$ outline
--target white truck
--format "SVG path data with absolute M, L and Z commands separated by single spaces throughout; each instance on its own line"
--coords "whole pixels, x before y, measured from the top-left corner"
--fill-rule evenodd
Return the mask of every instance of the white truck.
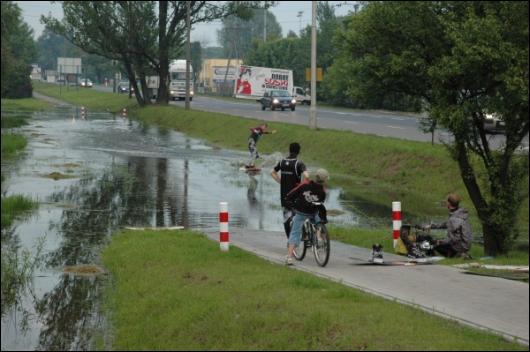
M 170 99 L 177 100 L 185 99 L 186 95 L 186 60 L 171 60 L 169 67 L 170 84 L 169 82 L 169 95 Z M 192 77 L 193 77 L 191 64 L 190 66 L 190 102 L 193 98 L 194 92 L 193 82 Z
M 234 86 L 234 94 L 235 98 L 246 99 L 251 99 L 258 100 L 262 98 L 265 92 L 272 90 L 285 90 L 296 100 L 298 104 L 305 104 L 310 105 L 311 101 L 310 95 L 302 87 L 294 86 L 293 79 L 293 74 L 292 70 L 252 66 L 244 65 L 240 65 L 237 69 L 236 83 Z
M 180 100 L 185 99 L 186 95 L 186 60 L 171 60 L 169 67 L 169 80 L 168 84 L 169 90 L 169 98 L 173 100 Z M 157 76 L 147 76 L 146 79 L 147 87 L 149 90 L 149 94 L 152 99 L 156 98 L 160 82 L 159 77 Z M 194 94 L 192 75 L 193 70 L 190 64 L 190 102 L 193 98 Z

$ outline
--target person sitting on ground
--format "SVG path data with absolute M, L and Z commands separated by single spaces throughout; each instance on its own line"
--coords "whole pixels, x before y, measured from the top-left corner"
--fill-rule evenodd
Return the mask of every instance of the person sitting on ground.
M 306 219 L 314 219 L 315 223 L 327 222 L 326 215 L 323 207 L 313 203 L 324 203 L 326 196 L 326 192 L 324 186 L 329 178 L 329 173 L 324 169 L 318 169 L 315 174 L 315 180 L 307 180 L 303 182 L 289 192 L 286 197 L 286 204 L 290 207 L 294 209 L 295 213 L 289 238 L 288 254 L 286 260 L 286 265 L 292 265 L 294 262 L 293 258 L 295 248 L 299 245 L 301 240 L 302 226 Z
M 257 143 L 262 134 L 272 134 L 276 133 L 276 130 L 268 131 L 268 124 L 264 123 L 264 124 L 258 126 L 250 129 L 251 133 L 248 139 L 248 147 L 250 155 L 250 161 L 244 166 L 248 169 L 255 169 L 255 161 L 259 158 L 259 154 L 257 148 Z
M 469 256 L 468 252 L 471 248 L 472 238 L 472 229 L 469 220 L 469 214 L 467 210 L 459 206 L 460 202 L 460 197 L 455 193 L 447 195 L 446 205 L 450 212 L 449 218 L 446 222 L 439 224 L 433 224 L 425 226 L 424 229 L 447 229 L 447 237 L 442 240 L 436 240 L 434 250 L 445 257 L 453 257 L 458 256 L 468 258 Z

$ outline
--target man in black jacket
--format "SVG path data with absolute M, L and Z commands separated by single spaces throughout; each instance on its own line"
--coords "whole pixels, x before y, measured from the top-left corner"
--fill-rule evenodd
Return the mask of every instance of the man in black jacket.
M 281 203 L 283 210 L 284 227 L 287 238 L 289 238 L 290 230 L 290 219 L 294 214 L 292 208 L 287 206 L 285 198 L 289 192 L 297 186 L 303 179 L 310 179 L 305 164 L 300 160 L 297 159 L 300 152 L 300 144 L 295 142 L 290 144 L 289 149 L 290 153 L 288 157 L 283 159 L 279 162 L 277 164 L 271 172 L 271 175 L 276 182 L 280 183 L 281 199 Z

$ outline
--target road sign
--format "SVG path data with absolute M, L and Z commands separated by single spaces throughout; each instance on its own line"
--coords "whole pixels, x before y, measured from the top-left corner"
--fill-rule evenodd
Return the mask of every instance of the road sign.
M 317 68 L 317 79 L 316 77 L 317 82 L 321 82 L 323 78 L 323 73 L 322 68 Z M 306 68 L 305 72 L 306 80 L 307 81 L 311 81 L 311 70 L 310 68 Z

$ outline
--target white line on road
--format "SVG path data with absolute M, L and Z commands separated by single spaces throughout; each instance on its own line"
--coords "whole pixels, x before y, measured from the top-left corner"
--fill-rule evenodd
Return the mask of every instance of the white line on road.
M 406 128 L 402 127 L 388 125 L 386 127 L 397 129 L 401 129 L 403 130 Z

